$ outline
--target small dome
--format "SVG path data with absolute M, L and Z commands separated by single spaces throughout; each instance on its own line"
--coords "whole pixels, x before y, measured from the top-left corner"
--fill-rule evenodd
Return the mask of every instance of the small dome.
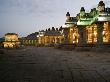
M 105 6 L 105 3 L 102 1 L 100 1 L 98 5 L 99 6 Z
M 81 7 L 80 11 L 85 11 L 84 7 Z
M 70 16 L 69 12 L 67 12 L 66 16 Z
M 107 7 L 106 10 L 106 12 L 110 13 L 110 8 Z

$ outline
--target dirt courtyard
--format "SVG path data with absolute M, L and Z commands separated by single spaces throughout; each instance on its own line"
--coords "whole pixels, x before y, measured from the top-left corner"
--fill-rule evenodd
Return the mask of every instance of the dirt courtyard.
M 110 82 L 110 52 L 105 52 L 79 51 L 69 51 L 61 50 L 50 47 L 35 47 L 29 46 L 22 49 L 16 49 L 4 50 L 4 53 L 0 54 L 0 82 Z

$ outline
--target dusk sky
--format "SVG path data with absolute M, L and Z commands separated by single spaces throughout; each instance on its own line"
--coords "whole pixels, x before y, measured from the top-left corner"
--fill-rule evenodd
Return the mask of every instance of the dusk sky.
M 6 33 L 17 33 L 21 36 L 25 36 L 31 33 L 36 32 L 43 29 L 50 28 L 53 26 L 56 28 L 57 27 L 59 27 L 63 25 L 65 21 L 65 15 L 68 10 L 72 16 L 76 16 L 77 13 L 79 13 L 81 7 L 85 7 L 85 8 L 87 12 L 91 10 L 89 9 L 96 7 L 100 0 L 0 0 L 0 37 L 1 37 Z M 110 7 L 110 0 L 103 0 L 106 5 L 106 7 Z

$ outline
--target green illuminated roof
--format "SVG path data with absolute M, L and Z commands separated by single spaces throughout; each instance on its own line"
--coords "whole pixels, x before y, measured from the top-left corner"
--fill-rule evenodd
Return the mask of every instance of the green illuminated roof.
M 97 21 L 98 15 L 98 14 L 93 17 L 84 17 L 79 19 L 77 23 L 77 25 L 90 25 L 94 22 Z
M 88 13 L 86 13 L 84 7 L 81 7 L 80 13 L 78 13 L 76 17 L 72 18 L 74 17 L 70 17 L 70 19 L 66 20 L 65 25 L 63 26 L 68 27 L 72 27 L 74 25 L 84 25 L 85 26 L 90 25 L 96 22 L 105 21 L 110 21 L 110 8 L 109 7 L 105 8 L 103 12 L 101 12 L 96 8 L 90 9 L 92 10 Z M 102 2 L 104 1 L 100 1 L 98 5 L 98 7 L 100 6 L 104 6 L 106 5 Z
M 78 20 L 77 25 L 91 25 L 92 24 L 91 20 L 87 21 L 79 21 Z

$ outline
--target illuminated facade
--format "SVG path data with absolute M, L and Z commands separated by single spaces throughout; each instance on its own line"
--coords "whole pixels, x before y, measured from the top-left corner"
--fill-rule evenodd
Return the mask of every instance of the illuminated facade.
M 67 11 L 66 18 L 67 18 L 65 24 L 66 25 L 63 25 L 64 41 L 64 44 L 69 44 L 67 43 L 72 44 L 77 44 L 78 42 L 78 37 L 79 37 L 77 25 L 76 26 L 77 22 L 77 18 L 75 17 L 70 17 L 69 11 L 68 13 Z
M 33 33 L 31 34 L 26 37 L 22 37 L 20 40 L 21 44 L 27 46 L 34 46 L 38 44 L 38 37 L 37 39 L 38 32 Z
M 95 44 L 99 45 L 106 44 L 110 44 L 110 8 L 106 7 L 108 8 L 105 8 L 105 5 L 103 1 L 100 1 L 97 7 L 98 8 L 95 8 L 91 9 L 90 13 L 86 13 L 84 7 L 81 7 L 80 13 L 76 15 L 78 16 L 74 17 L 70 17 L 69 11 L 68 13 L 67 11 L 66 18 L 67 18 L 65 24 L 63 25 L 65 38 L 64 37 L 65 43 L 72 44 L 76 44 L 80 46 L 82 45 L 89 44 Z
M 46 31 L 42 30 L 40 31 L 39 32 L 39 33 L 37 37 L 38 37 L 38 45 L 42 45 L 42 47 L 45 43 L 45 37 L 44 39 L 45 32 Z
M 53 26 L 51 30 L 50 27 L 48 30 L 44 31 L 45 30 L 39 31 L 39 34 L 38 39 L 39 37 L 38 41 L 39 43 L 38 42 L 39 45 L 50 46 L 54 46 L 56 44 L 61 44 L 62 43 L 64 38 L 62 34 L 62 31 L 59 30 L 54 28 Z
M 4 46 L 4 48 L 16 48 L 20 47 L 20 42 L 18 36 L 18 34 L 12 33 L 9 33 L 5 34 L 5 41 L 3 42 Z

